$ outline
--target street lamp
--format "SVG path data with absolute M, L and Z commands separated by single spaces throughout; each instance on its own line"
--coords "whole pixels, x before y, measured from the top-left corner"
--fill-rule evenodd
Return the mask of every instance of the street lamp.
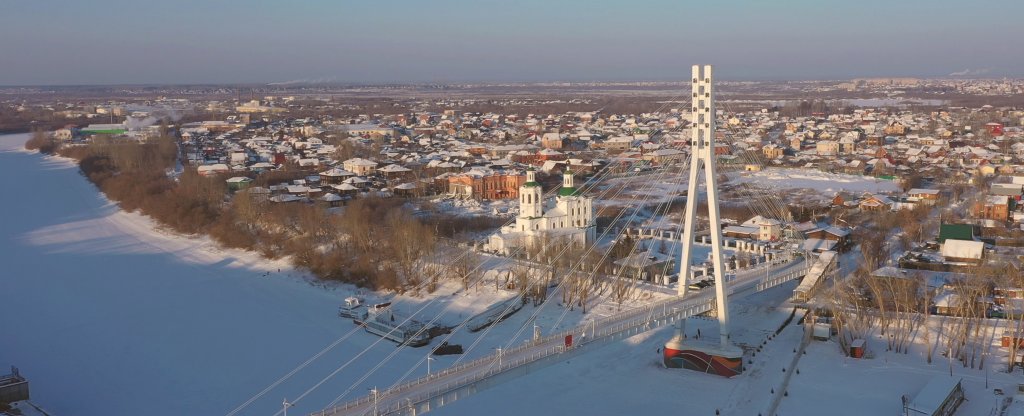
M 378 416 L 378 389 L 375 387 L 371 389 L 369 389 L 373 396 L 374 408 L 373 414 L 374 416 Z
M 286 398 L 285 398 L 282 403 L 283 409 L 283 415 L 286 416 L 287 416 L 287 409 L 292 406 L 292 404 L 288 402 Z
M 431 362 L 435 359 L 429 356 L 427 358 L 427 375 L 429 376 L 431 373 Z
M 985 388 L 988 389 L 989 387 L 989 369 L 987 361 L 988 352 L 983 352 L 982 355 L 982 365 L 985 366 Z
M 502 349 L 499 347 L 496 348 L 496 353 L 499 367 L 499 371 L 502 365 Z

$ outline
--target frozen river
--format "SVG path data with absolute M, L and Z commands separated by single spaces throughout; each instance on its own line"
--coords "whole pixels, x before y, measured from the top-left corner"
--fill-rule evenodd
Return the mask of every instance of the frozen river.
M 342 293 L 313 286 L 297 277 L 288 277 L 289 268 L 242 252 L 217 250 L 208 240 L 176 237 L 155 231 L 147 218 L 122 212 L 99 195 L 70 162 L 20 150 L 28 135 L 0 135 L 0 186 L 5 192 L 0 230 L 0 293 L 4 302 L 0 318 L 0 369 L 15 364 L 30 381 L 33 401 L 56 415 L 223 415 L 354 327 L 334 315 Z M 273 414 L 284 397 L 295 397 L 378 338 L 359 332 L 240 414 Z M 292 413 L 300 414 L 323 407 L 395 347 L 385 342 L 307 397 Z M 423 355 L 422 350 L 398 355 L 382 368 L 379 374 L 401 374 Z M 388 380 L 370 376 L 363 384 L 387 384 Z

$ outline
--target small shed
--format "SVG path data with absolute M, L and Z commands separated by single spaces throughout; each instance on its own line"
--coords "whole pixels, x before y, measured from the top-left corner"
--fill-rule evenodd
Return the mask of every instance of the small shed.
M 964 399 L 964 393 L 961 383 L 961 378 L 956 377 L 938 376 L 929 381 L 919 393 L 912 400 L 903 395 L 903 416 L 948 416 L 953 414 Z
M 233 177 L 226 180 L 227 185 L 229 190 L 236 191 L 248 188 L 253 181 L 250 177 L 239 176 L 237 177 Z
M 854 339 L 850 345 L 850 357 L 855 358 L 863 358 L 865 350 L 866 343 L 864 339 Z

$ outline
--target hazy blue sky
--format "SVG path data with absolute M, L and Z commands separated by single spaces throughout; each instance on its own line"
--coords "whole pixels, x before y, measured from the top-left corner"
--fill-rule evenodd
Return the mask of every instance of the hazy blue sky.
M 384 0 L 360 2 L 340 0 L 307 1 L 137 0 L 0 0 L 0 85 L 57 84 L 278 82 L 301 79 L 327 79 L 339 82 L 411 82 L 581 80 L 686 80 L 691 63 L 713 63 L 720 77 L 735 79 L 831 79 L 869 76 L 943 76 L 963 70 L 987 71 L 986 76 L 1024 76 L 1024 0 L 815 0 L 703 1 L 668 0 L 598 1 Z

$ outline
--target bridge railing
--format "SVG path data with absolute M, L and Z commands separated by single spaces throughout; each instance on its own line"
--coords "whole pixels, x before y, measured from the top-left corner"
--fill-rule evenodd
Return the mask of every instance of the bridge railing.
M 408 406 L 405 402 L 416 403 L 477 381 L 491 377 L 498 373 L 509 370 L 546 357 L 566 351 L 563 341 L 566 336 L 580 334 L 586 332 L 586 325 L 553 334 L 501 352 L 502 357 L 518 355 L 523 350 L 547 343 L 558 342 L 558 344 L 527 356 L 509 360 L 503 360 L 491 355 L 473 360 L 388 389 L 378 394 L 376 400 L 378 405 L 407 391 L 453 374 L 465 372 L 470 374 L 465 378 L 458 378 L 430 391 L 392 403 L 390 407 L 395 407 L 399 410 Z M 684 300 L 670 299 L 625 312 L 617 317 L 606 318 L 594 322 L 593 326 L 597 331 L 588 338 L 577 338 L 577 346 L 587 344 L 637 328 L 657 320 L 680 314 L 687 316 L 707 311 L 712 307 L 713 296 L 709 293 L 703 296 Z M 374 400 L 373 396 L 365 396 L 340 406 L 325 410 L 316 414 L 325 416 L 338 414 L 350 409 L 373 404 Z M 490 365 L 486 370 L 473 372 L 468 371 L 482 365 Z M 626 321 L 622 321 L 622 317 L 632 317 Z M 378 407 L 378 411 L 389 411 Z M 681 305 L 668 307 L 676 303 Z M 500 361 L 500 366 L 494 365 Z M 615 324 L 608 323 L 614 320 Z
M 588 329 L 593 332 L 591 336 L 574 339 L 573 347 L 585 345 L 672 317 L 686 317 L 706 312 L 714 308 L 715 299 L 713 291 L 707 291 L 696 297 L 686 298 L 670 298 L 612 316 L 592 321 L 591 326 L 584 322 L 579 326 L 534 340 L 501 352 L 500 357 L 494 354 L 474 359 L 387 389 L 374 396 L 370 395 L 312 414 L 316 416 L 333 416 L 360 407 L 376 406 L 378 414 L 393 413 L 460 388 L 494 376 L 499 373 L 557 354 L 567 351 L 563 340 L 569 335 L 585 334 Z M 800 276 L 806 272 L 805 267 L 783 273 L 767 276 L 755 284 L 756 290 L 763 290 Z M 400 397 L 403 393 L 444 378 L 453 379 L 440 386 L 410 397 Z M 551 343 L 555 345 L 520 357 L 515 357 L 525 350 Z M 384 402 L 389 402 L 386 407 L 380 407 Z M 458 377 L 462 373 L 466 373 L 465 377 Z M 508 360 L 503 357 L 513 358 Z

